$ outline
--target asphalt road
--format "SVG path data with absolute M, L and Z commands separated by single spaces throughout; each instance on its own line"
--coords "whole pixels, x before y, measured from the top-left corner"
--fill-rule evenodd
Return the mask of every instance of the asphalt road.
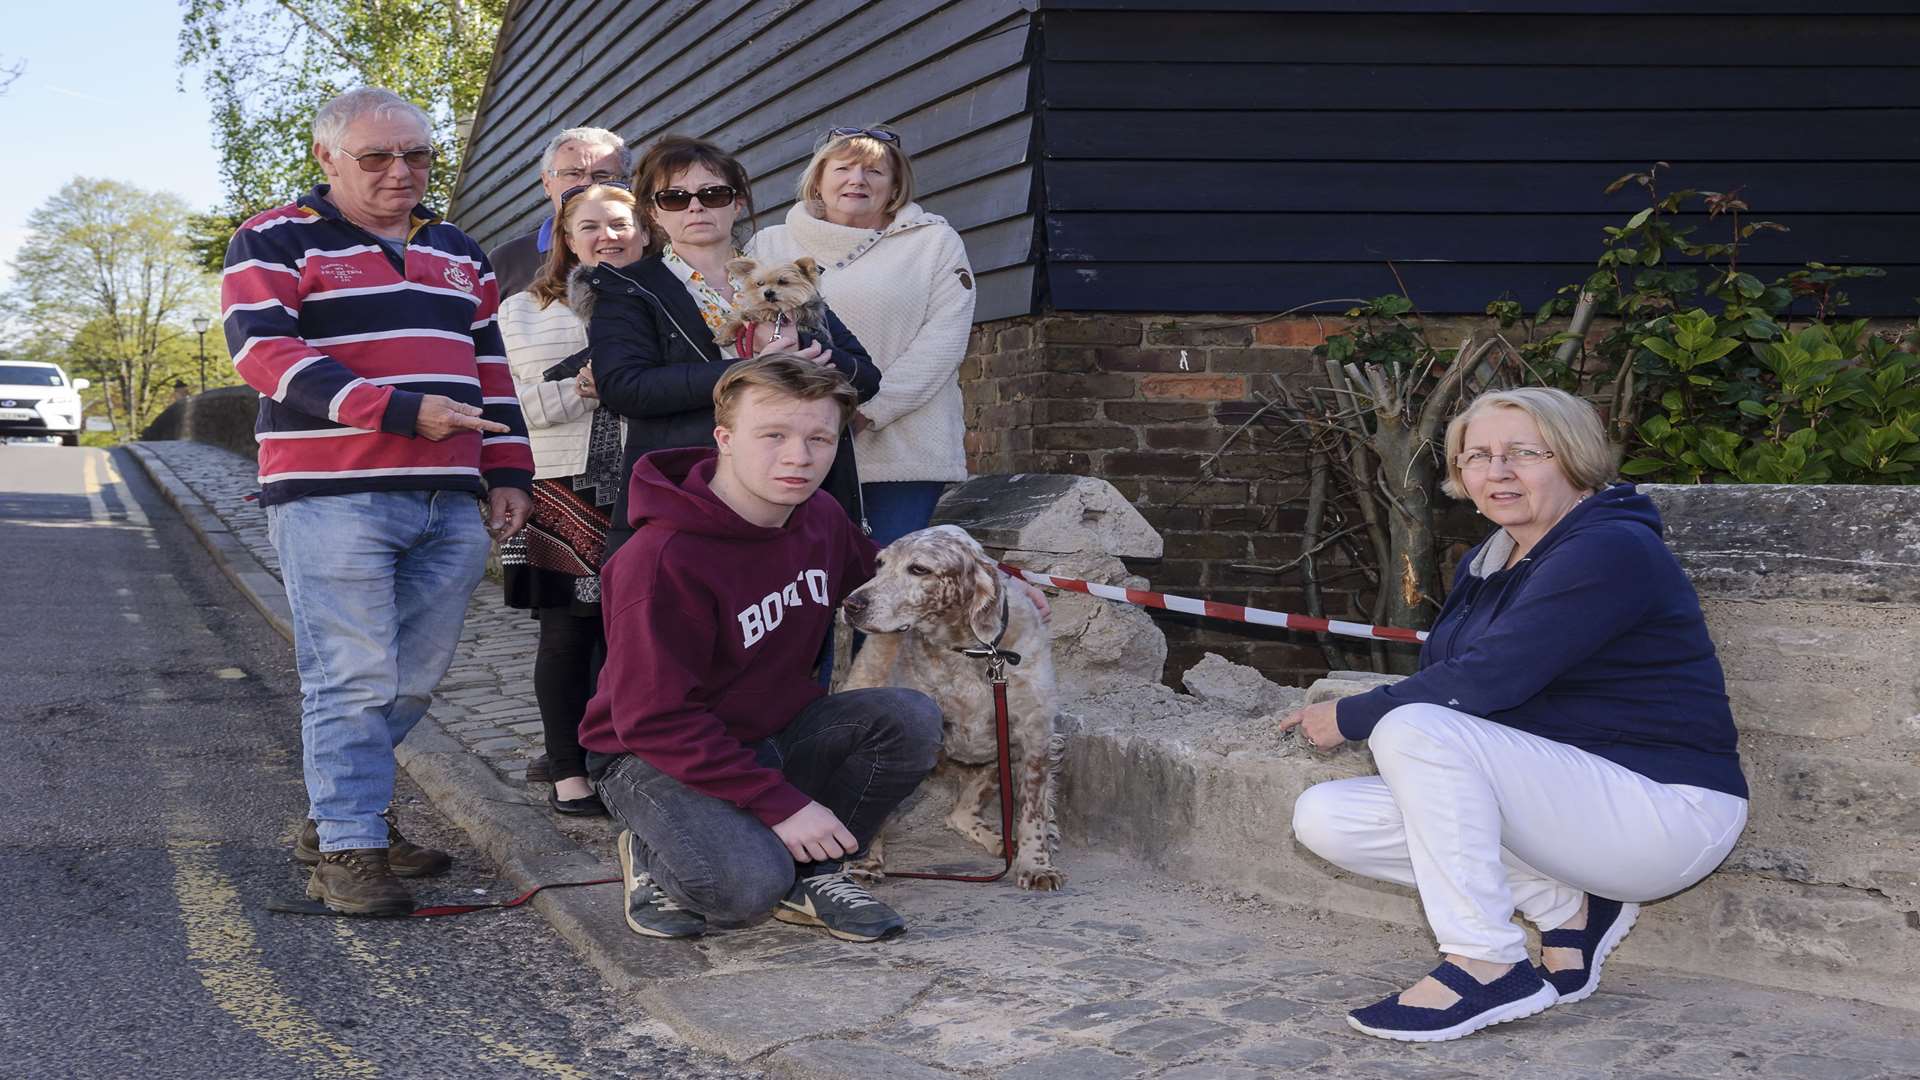
M 270 914 L 270 900 L 303 898 L 306 873 L 288 854 L 306 807 L 299 767 L 298 684 L 290 649 L 224 580 L 192 535 L 127 458 L 97 450 L 0 443 L 0 897 L 0 1078 L 522 1077 L 739 1077 L 735 1068 L 676 1046 L 631 1002 L 617 1002 L 532 910 L 432 919 L 354 920 Z M 408 834 L 456 852 L 456 871 L 417 890 L 423 901 L 503 896 L 508 890 L 416 792 L 405 787 L 397 801 Z

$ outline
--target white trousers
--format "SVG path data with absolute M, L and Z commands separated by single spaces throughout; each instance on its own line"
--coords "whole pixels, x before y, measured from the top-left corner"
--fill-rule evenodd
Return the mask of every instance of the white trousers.
M 1637 903 L 1673 894 L 1706 876 L 1727 856 L 1747 821 L 1746 799 L 1691 785 L 1662 784 L 1586 751 L 1440 706 L 1414 703 L 1394 709 L 1379 722 L 1368 741 L 1380 775 L 1321 783 L 1304 792 L 1295 805 L 1293 828 L 1299 841 L 1319 856 L 1358 875 L 1415 887 L 1442 952 L 1501 964 L 1526 960 L 1524 932 L 1511 919 L 1516 909 L 1539 929 L 1556 929 L 1578 913 L 1584 892 Z

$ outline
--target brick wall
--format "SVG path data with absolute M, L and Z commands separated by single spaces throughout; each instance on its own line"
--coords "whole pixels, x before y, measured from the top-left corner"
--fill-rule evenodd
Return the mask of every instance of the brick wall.
M 1307 610 L 1298 569 L 1280 575 L 1249 568 L 1284 564 L 1299 556 L 1306 464 L 1295 437 L 1257 423 L 1228 442 L 1278 380 L 1307 381 L 1317 366 L 1310 350 L 1344 325 L 1343 319 L 1309 317 L 1260 322 L 1244 317 L 1197 318 L 1142 315 L 1082 317 L 1042 315 L 977 325 L 960 376 L 967 404 L 969 466 L 975 473 L 1058 472 L 1101 477 L 1125 494 L 1166 538 L 1165 557 L 1135 568 L 1162 590 L 1294 612 Z M 1325 656 L 1311 638 L 1295 633 L 1159 615 L 1169 640 L 1168 677 L 1173 680 L 1208 650 L 1260 668 L 1277 681 L 1293 684 L 1325 672 Z M 1329 615 L 1360 618 L 1354 591 L 1365 583 L 1336 566 L 1324 594 Z

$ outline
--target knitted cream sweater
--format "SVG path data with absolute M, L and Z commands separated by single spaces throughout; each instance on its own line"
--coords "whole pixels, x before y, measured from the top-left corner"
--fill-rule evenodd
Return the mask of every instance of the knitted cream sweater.
M 781 262 L 809 255 L 825 270 L 821 290 L 832 310 L 860 340 L 884 375 L 877 395 L 859 407 L 872 425 L 855 439 L 861 482 L 966 480 L 963 409 L 957 371 L 967 347 L 975 301 L 971 271 L 962 239 L 943 219 L 910 202 L 882 231 L 849 228 L 816 218 L 803 204 L 793 205 L 784 223 L 756 234 L 747 251 L 758 260 Z
M 520 291 L 500 303 L 498 319 L 514 384 L 528 429 L 536 479 L 560 478 L 583 473 L 588 451 L 592 412 L 599 402 L 579 397 L 576 379 L 542 381 L 544 370 L 587 346 L 586 328 L 564 299 L 542 308 L 530 292 Z

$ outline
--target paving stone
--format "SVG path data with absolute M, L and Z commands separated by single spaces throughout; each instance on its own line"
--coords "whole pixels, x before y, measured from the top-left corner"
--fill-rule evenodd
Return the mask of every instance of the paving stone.
M 1262 996 L 1225 1009 L 1222 1014 L 1229 1018 L 1267 1024 L 1282 1022 L 1312 1011 L 1315 1007 L 1285 998 L 1274 996 Z
M 1029 1059 L 998 1074 L 1000 1080 L 1132 1080 L 1147 1073 L 1148 1067 L 1146 1063 L 1094 1048 L 1077 1048 L 1052 1053 Z
M 1767 1063 L 1764 1072 L 1769 1076 L 1804 1078 L 1811 1080 L 1862 1080 L 1889 1075 L 1884 1064 L 1843 1059 L 1811 1054 L 1789 1054 L 1776 1057 Z M 1909 1059 L 1906 1064 L 1912 1071 L 1907 1075 L 1920 1075 L 1920 1059 Z
M 644 999 L 649 1011 L 661 1016 L 692 1041 L 738 1060 L 754 1057 L 778 1045 L 842 1031 L 875 1027 L 931 985 L 932 975 L 821 968 L 800 979 L 789 969 L 722 974 L 650 988 Z
M 1159 1007 L 1152 1001 L 1132 999 L 1094 1002 L 1076 1006 L 1047 1018 L 1045 1025 L 1069 1031 L 1078 1031 L 1107 1024 L 1153 1012 Z
M 1270 1041 L 1266 1041 L 1243 1050 L 1239 1055 L 1242 1059 L 1258 1065 L 1279 1068 L 1294 1068 L 1309 1065 L 1324 1059 L 1332 1053 L 1332 1047 L 1325 1043 L 1312 1039 L 1296 1037 L 1283 1037 Z
M 957 1074 L 923 1065 L 905 1056 L 871 1044 L 827 1040 L 805 1042 L 779 1050 L 768 1059 L 768 1064 L 777 1074 L 800 1080 L 845 1080 L 850 1077 L 867 1077 L 876 1080 L 952 1080 Z
M 1106 976 L 1150 983 L 1181 970 L 1174 965 L 1145 959 L 1135 956 L 1114 956 L 1091 957 L 1064 965 L 1065 970 L 1083 974 Z
M 471 744 L 471 748 L 477 752 L 488 755 L 511 752 L 517 753 L 525 749 L 525 741 L 517 737 L 503 737 L 484 740 Z
M 1116 1050 L 1141 1054 L 1159 1061 L 1179 1060 L 1209 1044 L 1235 1036 L 1235 1028 L 1206 1018 L 1189 1016 L 1161 1018 L 1123 1031 L 1111 1038 L 1110 1043 Z
M 1177 1067 L 1157 1074 L 1159 1080 L 1261 1080 L 1266 1074 L 1253 1068 L 1207 1063 Z

